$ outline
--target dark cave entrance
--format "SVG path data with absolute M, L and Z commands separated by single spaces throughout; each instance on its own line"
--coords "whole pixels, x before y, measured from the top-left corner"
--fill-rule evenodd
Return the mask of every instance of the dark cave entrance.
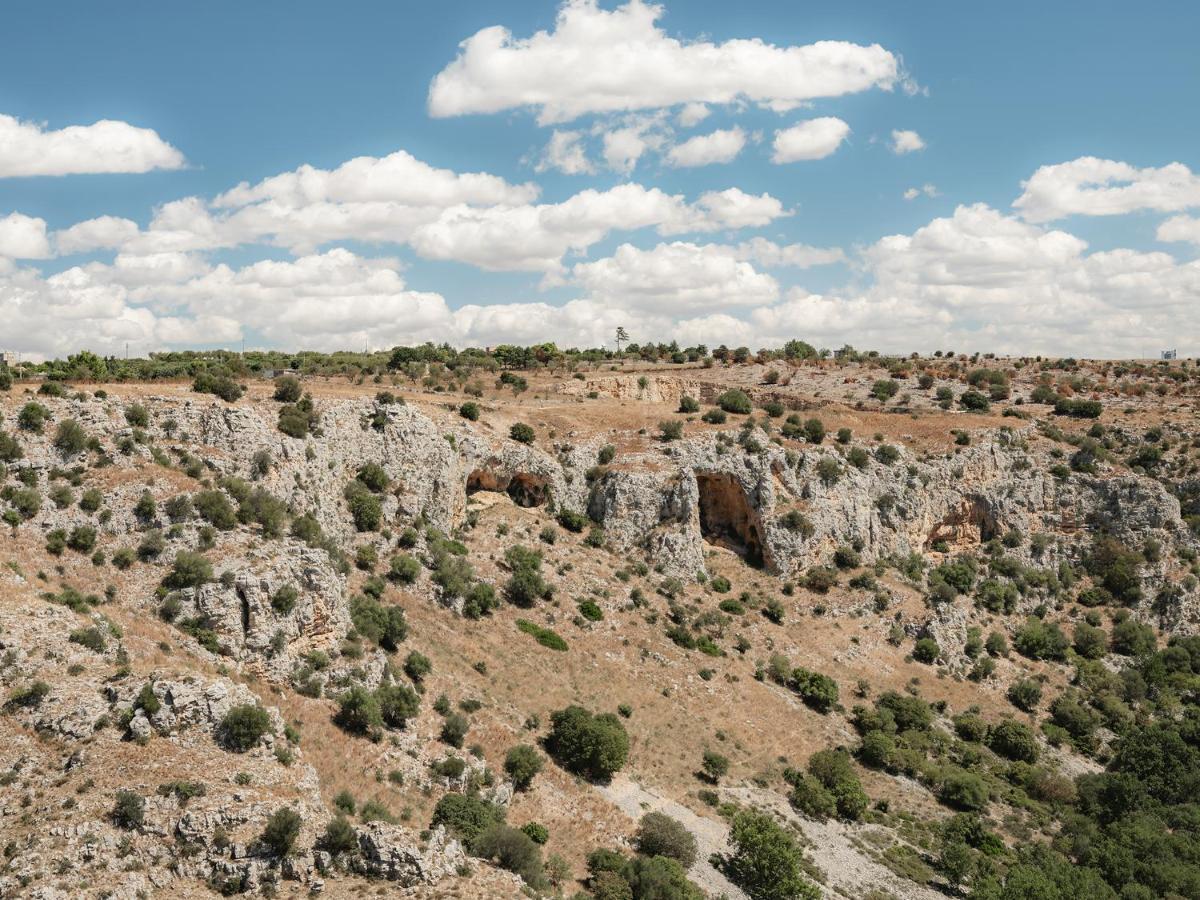
M 481 491 L 500 493 L 506 493 L 516 505 L 527 508 L 542 506 L 548 501 L 549 485 L 547 479 L 527 473 L 517 473 L 510 477 L 502 476 L 492 469 L 475 469 L 467 477 L 466 492 L 468 496 Z
M 764 553 L 761 530 L 758 519 L 741 485 L 734 476 L 723 473 L 698 474 L 696 476 L 699 497 L 701 534 L 709 542 L 732 550 L 740 555 L 752 566 L 760 567 L 764 565 Z

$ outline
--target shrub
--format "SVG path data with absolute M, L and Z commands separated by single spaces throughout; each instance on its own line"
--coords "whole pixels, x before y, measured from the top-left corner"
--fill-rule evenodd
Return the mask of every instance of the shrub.
M 504 768 L 506 773 L 512 781 L 516 790 L 521 791 L 528 789 L 534 778 L 541 770 L 543 766 L 543 758 L 532 745 L 518 745 L 511 748 L 505 757 Z
M 461 417 L 470 421 L 478 421 L 480 414 L 480 408 L 478 404 L 473 401 L 466 401 L 459 408 L 459 413 Z
M 721 394 L 716 400 L 718 407 L 726 413 L 743 414 L 749 414 L 753 407 L 750 399 L 744 391 L 732 389 Z
M 634 838 L 634 843 L 638 851 L 648 857 L 661 856 L 676 860 L 686 869 L 691 867 L 696 858 L 697 842 L 693 834 L 677 820 L 661 812 L 655 811 L 643 815 Z
M 421 569 L 420 564 L 416 558 L 407 554 L 400 554 L 392 557 L 389 568 L 389 579 L 408 585 L 416 581 Z
M 1113 627 L 1111 639 L 1111 648 L 1114 653 L 1129 656 L 1147 656 L 1155 651 L 1157 642 L 1153 628 L 1128 617 Z
M 374 493 L 381 493 L 387 490 L 390 484 L 390 477 L 382 466 L 374 462 L 366 462 L 357 470 L 356 479 Z
M 352 599 L 350 604 L 351 620 L 360 635 L 375 642 L 390 652 L 395 652 L 408 635 L 408 625 L 402 608 L 395 605 L 383 605 L 369 595 L 358 595 Z
M 117 792 L 115 799 L 115 804 L 111 814 L 112 821 L 117 827 L 127 830 L 139 829 L 144 824 L 145 800 L 141 796 L 131 791 L 122 790 Z
M 294 585 L 288 584 L 282 586 L 270 596 L 271 605 L 275 612 L 281 615 L 286 615 L 294 609 L 299 596 L 299 591 Z
M 712 750 L 705 750 L 702 756 L 701 771 L 707 780 L 714 784 L 727 775 L 730 767 L 730 760 L 723 755 Z
M 680 402 L 678 412 L 685 414 L 693 414 L 698 412 L 700 408 L 699 402 L 694 398 L 687 395 L 682 395 Z
M 1059 397 L 1055 402 L 1054 414 L 1059 415 L 1064 415 L 1077 418 L 1099 418 L 1103 410 L 1101 401 L 1076 398 Z
M 91 552 L 95 548 L 97 539 L 96 529 L 90 526 L 76 526 L 67 537 L 67 546 L 71 549 L 83 553 Z
M 705 423 L 717 425 L 725 424 L 727 420 L 725 411 L 719 408 L 712 408 L 705 412 L 701 418 Z
M 579 706 L 570 706 L 551 714 L 552 729 L 546 740 L 547 747 L 553 756 L 568 770 L 593 779 L 606 780 L 624 765 L 629 751 L 629 738 L 618 717 L 609 713 L 594 714 Z
M 432 665 L 430 659 L 417 651 L 413 651 L 408 654 L 405 660 L 403 667 L 406 675 L 415 682 L 421 682 L 432 670 Z
M 45 681 L 37 680 L 28 685 L 16 689 L 10 694 L 7 704 L 14 707 L 25 708 L 36 708 L 40 706 L 45 697 L 49 695 L 51 688 Z
M 1025 712 L 1031 712 L 1036 709 L 1042 698 L 1042 688 L 1040 683 L 1032 679 L 1021 679 L 1012 683 L 1008 689 L 1006 696 L 1013 705 Z
M 525 423 L 516 423 L 510 427 L 509 435 L 511 439 L 524 444 L 531 444 L 534 440 L 536 435 L 534 429 L 529 425 Z
M 214 579 L 212 566 L 208 559 L 201 554 L 192 551 L 182 550 L 177 553 L 171 571 L 163 580 L 164 585 L 172 590 L 193 587 L 197 587 Z
M 990 402 L 987 396 L 979 392 L 972 390 L 967 390 L 959 398 L 959 403 L 965 410 L 977 412 L 987 412 L 990 408 Z
M 491 825 L 471 843 L 471 851 L 475 856 L 495 862 L 502 868 L 517 874 L 532 887 L 539 887 L 544 881 L 540 847 L 525 833 L 502 823 L 498 822 Z
M 381 730 L 383 722 L 379 701 L 373 693 L 360 685 L 354 685 L 342 694 L 338 701 L 339 707 L 334 717 L 335 724 L 352 734 L 373 735 Z
M 550 588 L 540 573 L 542 558 L 540 552 L 528 549 L 520 545 L 515 545 L 506 551 L 505 559 L 512 573 L 505 589 L 505 594 L 508 601 L 522 608 L 531 608 L 538 598 L 549 596 Z
M 319 418 L 311 398 L 306 396 L 298 402 L 284 405 L 279 408 L 277 426 L 279 431 L 291 437 L 299 439 L 307 436 L 318 424 Z
M 360 532 L 377 531 L 382 521 L 382 505 L 378 497 L 373 493 L 360 481 L 356 479 L 348 484 L 344 492 L 356 530 Z
M 659 423 L 660 436 L 663 441 L 669 442 L 681 439 L 683 435 L 683 422 L 679 420 L 664 420 Z
M 445 743 L 456 748 L 461 748 L 469 728 L 469 722 L 466 717 L 458 713 L 453 713 L 444 719 L 439 737 Z
M 244 389 L 231 378 L 226 375 L 209 372 L 202 372 L 195 377 L 193 384 L 193 391 L 199 393 L 208 393 L 219 397 L 227 402 L 233 403 L 243 395 Z
M 521 831 L 537 844 L 544 845 L 549 839 L 549 831 L 547 827 L 537 822 L 530 821 L 521 827 Z
M 1013 643 L 1019 653 L 1032 659 L 1041 659 L 1060 660 L 1065 658 L 1066 649 L 1070 646 L 1070 642 L 1055 623 L 1048 623 L 1036 617 L 1030 617 L 1014 636 Z
M 42 432 L 45 422 L 50 416 L 50 411 L 44 406 L 35 402 L 29 402 L 24 405 L 18 414 L 17 422 L 20 429 L 38 434 Z
M 7 463 L 15 462 L 23 458 L 24 453 L 20 444 L 16 439 L 6 432 L 0 430 L 0 462 Z
M 789 683 L 791 687 L 808 706 L 822 713 L 827 712 L 835 706 L 839 699 L 839 691 L 837 683 L 830 677 L 821 673 L 811 671 L 801 667 L 792 670 Z
M 273 399 L 278 402 L 293 404 L 299 401 L 302 396 L 302 387 L 298 378 L 291 375 L 284 375 L 275 379 Z
M 995 753 L 1012 760 L 1031 763 L 1036 761 L 1039 755 L 1039 749 L 1036 737 L 1031 729 L 1022 723 L 1011 720 L 1005 720 L 991 728 L 988 738 L 988 745 Z
M 1094 660 L 1103 658 L 1107 652 L 1108 646 L 1108 636 L 1104 629 L 1080 622 L 1075 626 L 1073 637 L 1073 645 L 1076 653 L 1085 658 Z
M 58 424 L 53 443 L 54 445 L 64 456 L 74 456 L 84 451 L 88 444 L 88 435 L 75 419 L 66 419 Z
M 940 654 L 940 648 L 936 641 L 930 637 L 924 637 L 917 640 L 914 646 L 913 655 L 914 659 L 925 664 L 931 664 L 935 662 Z
M 987 807 L 989 796 L 987 785 L 980 776 L 957 768 L 945 778 L 939 791 L 939 799 L 951 807 L 967 811 L 980 811 Z
M 755 900 L 818 900 L 821 896 L 820 890 L 803 876 L 803 854 L 791 834 L 778 825 L 768 813 L 746 810 L 734 815 L 729 840 L 733 850 L 726 862 L 725 868 L 729 878 Z
M 504 817 L 503 809 L 477 796 L 455 793 L 447 793 L 441 797 L 435 807 L 430 824 L 431 829 L 442 825 L 453 835 L 461 839 L 469 845 L 490 826 L 503 821 Z
M 408 720 L 418 716 L 420 705 L 420 698 L 416 691 L 404 685 L 382 684 L 375 690 L 375 697 L 378 704 L 382 721 L 389 726 L 396 728 L 405 728 Z
M 288 807 L 282 807 L 274 812 L 269 818 L 262 834 L 261 839 L 270 852 L 277 857 L 286 856 L 291 850 L 300 833 L 301 825 L 301 817 L 296 811 Z
M 808 766 L 809 773 L 821 783 L 834 799 L 838 815 L 842 818 L 853 821 L 860 819 L 868 804 L 868 799 L 854 770 L 849 756 L 844 750 L 825 750 L 811 755 Z
M 824 424 L 818 418 L 810 418 L 804 422 L 802 428 L 805 439 L 808 443 L 815 444 L 821 444 L 826 436 Z
M 574 533 L 581 533 L 588 523 L 588 520 L 586 516 L 580 513 L 565 509 L 559 511 L 557 518 L 558 523 L 565 529 Z
M 227 531 L 233 529 L 237 523 L 236 511 L 223 491 L 211 490 L 198 492 L 193 498 L 193 504 L 197 512 L 203 519 L 216 528 Z
M 356 851 L 358 847 L 356 832 L 344 815 L 338 815 L 328 823 L 324 832 L 318 843 L 321 849 L 335 856 Z
M 256 746 L 264 735 L 271 731 L 270 717 L 263 708 L 255 704 L 242 704 L 233 706 L 225 715 L 218 726 L 218 737 L 221 743 L 234 752 L 245 752 Z
M 69 641 L 97 653 L 102 653 L 106 647 L 106 640 L 102 631 L 98 627 L 91 627 L 72 630 L 69 635 Z
M 547 648 L 560 651 L 565 651 L 569 649 L 567 642 L 555 631 L 524 619 L 516 619 L 516 625 L 519 630 L 535 638 L 538 643 Z

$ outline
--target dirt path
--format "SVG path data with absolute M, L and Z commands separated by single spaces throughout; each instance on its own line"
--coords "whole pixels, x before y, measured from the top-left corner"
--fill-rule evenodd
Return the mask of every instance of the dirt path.
M 695 836 L 697 843 L 697 859 L 688 873 L 689 877 L 710 896 L 719 897 L 723 895 L 731 900 L 746 900 L 746 895 L 709 863 L 710 855 L 727 851 L 727 827 L 723 821 L 699 816 L 690 809 L 674 801 L 655 794 L 623 776 L 617 775 L 609 785 L 599 787 L 600 792 L 630 818 L 637 820 L 648 812 L 660 811 L 679 821 Z

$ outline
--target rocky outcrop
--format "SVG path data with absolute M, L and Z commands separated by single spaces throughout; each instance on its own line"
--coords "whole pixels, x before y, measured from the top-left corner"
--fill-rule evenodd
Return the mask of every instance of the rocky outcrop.
M 363 874 L 385 878 L 405 887 L 434 883 L 453 874 L 466 864 L 467 857 L 459 841 L 448 838 L 444 828 L 440 826 L 430 832 L 427 839 L 417 843 L 412 832 L 402 827 L 380 822 L 373 822 L 359 827 L 356 832 L 359 850 L 359 858 L 356 864 Z

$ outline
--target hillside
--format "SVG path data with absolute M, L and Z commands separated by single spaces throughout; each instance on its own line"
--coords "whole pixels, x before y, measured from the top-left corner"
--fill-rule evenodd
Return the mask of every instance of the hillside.
M 689 362 L 613 358 L 516 369 L 419 361 L 336 374 L 302 366 L 278 378 L 237 370 L 162 381 L 45 380 L 30 367 L 0 393 L 0 844 L 0 896 L 364 895 L 396 887 L 411 897 L 781 898 L 1200 897 L 1195 791 L 1200 786 L 1197 393 L 1194 365 L 957 357 L 718 360 L 703 355 Z

